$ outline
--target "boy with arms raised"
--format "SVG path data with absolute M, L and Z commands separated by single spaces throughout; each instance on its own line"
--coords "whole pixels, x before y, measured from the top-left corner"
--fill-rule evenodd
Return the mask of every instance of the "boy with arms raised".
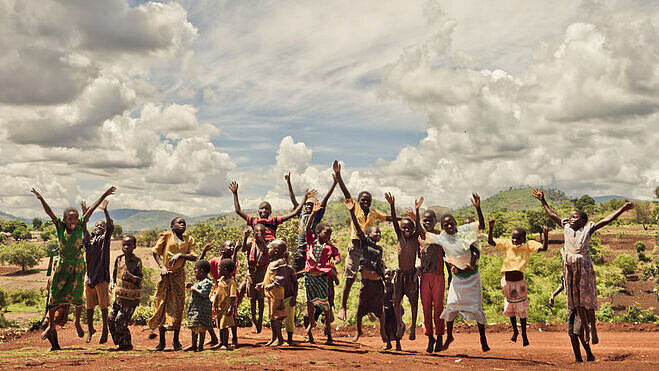
M 135 309 L 139 305 L 141 297 L 141 287 L 143 276 L 141 259 L 132 253 L 136 247 L 136 240 L 134 236 L 130 235 L 125 235 L 122 239 L 122 254 L 115 259 L 112 281 L 110 287 L 115 293 L 115 299 L 108 317 L 108 325 L 114 344 L 118 346 L 118 350 L 133 350 L 130 332 L 128 326 Z

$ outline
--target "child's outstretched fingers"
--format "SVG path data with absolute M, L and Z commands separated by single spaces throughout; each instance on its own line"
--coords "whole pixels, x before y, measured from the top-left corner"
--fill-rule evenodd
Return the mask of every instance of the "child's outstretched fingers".
M 88 208 L 85 201 L 81 201 L 80 206 L 81 204 L 81 210 L 83 214 L 86 214 L 87 210 L 88 210 Z
M 321 210 L 322 209 L 322 205 L 318 202 L 315 202 L 312 209 L 312 212 L 317 212 Z
M 635 206 L 633 202 L 629 201 L 630 202 L 626 202 L 623 206 L 623 210 L 627 211 L 628 210 L 632 209 Z
M 290 170 L 288 173 L 284 175 L 284 179 L 287 181 L 290 181 L 290 173 L 291 175 Z
M 350 199 L 346 199 L 344 200 L 344 204 L 349 210 L 353 210 L 355 206 L 354 200 Z
M 251 233 L 252 229 L 248 227 L 244 229 L 243 233 L 244 237 L 248 237 Z
M 332 167 L 335 174 L 339 174 L 341 170 L 341 166 L 338 161 L 339 160 L 334 160 Z
M 106 196 L 112 195 L 114 192 L 115 194 L 115 192 L 117 188 L 115 186 L 111 186 L 105 193 Z
M 479 208 L 480 206 L 480 196 L 476 193 L 472 193 L 472 200 L 471 200 L 474 207 Z
M 388 192 L 384 194 L 385 198 L 390 205 L 394 204 L 395 200 L 395 197 L 390 193 Z
M 37 199 L 41 200 L 42 198 L 42 197 L 38 191 L 37 192 L 35 188 L 33 188 L 31 189 L 31 193 L 33 193 L 37 198 Z
M 496 220 L 495 219 L 491 219 L 490 218 L 489 223 L 490 228 L 493 227 L 496 222 Z
M 423 196 L 421 197 L 417 200 L 415 200 L 415 208 L 419 210 L 422 205 L 424 201 L 424 200 Z
M 544 200 L 544 194 L 542 190 L 536 188 L 532 190 L 532 196 L 537 199 L 541 201 Z

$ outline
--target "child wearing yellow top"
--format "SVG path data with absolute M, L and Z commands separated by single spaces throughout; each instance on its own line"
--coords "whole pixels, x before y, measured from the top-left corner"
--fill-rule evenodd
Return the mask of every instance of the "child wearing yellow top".
M 234 312 L 236 309 L 234 306 L 237 295 L 237 291 L 235 279 L 233 278 L 232 273 L 236 266 L 232 258 L 225 258 L 220 261 L 218 270 L 220 277 L 215 288 L 213 305 L 216 315 L 217 326 L 220 332 L 220 342 L 213 350 L 217 349 L 226 350 L 231 349 L 228 341 L 229 337 L 229 328 L 235 326 L 234 317 Z
M 510 240 L 498 239 L 496 242 L 492 237 L 492 231 L 496 220 L 490 220 L 489 224 L 488 241 L 490 245 L 495 247 L 504 251 L 504 256 L 501 271 L 502 275 L 501 284 L 505 296 L 504 303 L 504 314 L 510 317 L 511 324 L 513 328 L 513 334 L 511 341 L 516 342 L 518 334 L 517 323 L 516 317 L 519 315 L 522 329 L 523 346 L 530 345 L 526 333 L 526 320 L 529 303 L 527 293 L 527 283 L 524 277 L 523 273 L 528 263 L 531 252 L 546 251 L 548 247 L 548 228 L 544 226 L 542 228 L 543 234 L 542 243 L 533 240 L 527 241 L 526 236 L 526 230 L 522 228 L 516 228 L 512 231 Z

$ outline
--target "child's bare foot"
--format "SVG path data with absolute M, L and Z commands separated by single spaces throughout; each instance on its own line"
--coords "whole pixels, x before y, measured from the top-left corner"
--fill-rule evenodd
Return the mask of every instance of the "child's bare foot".
M 415 326 L 412 325 L 410 328 L 409 339 L 410 340 L 415 340 Z
M 229 347 L 226 345 L 221 345 L 219 349 L 220 350 L 229 350 Z
M 179 342 L 175 342 L 174 341 L 173 346 L 174 351 L 178 351 L 182 350 L 182 346 Z
M 430 336 L 428 338 L 428 345 L 426 351 L 428 353 L 432 353 L 434 349 L 435 339 L 434 337 Z
M 129 346 L 120 346 L 116 349 L 119 351 L 129 351 L 133 350 L 133 346 L 131 345 L 127 345 Z
M 599 342 L 599 340 L 597 332 L 594 325 L 591 329 L 592 331 L 592 336 L 591 334 L 592 344 L 598 344 Z
M 166 345 L 164 344 L 166 343 L 160 343 L 153 349 L 156 351 L 164 351 Z
M 267 347 L 273 346 L 271 345 L 273 344 L 275 340 L 273 339 L 272 339 L 264 345 Z
M 490 349 L 486 341 L 481 341 L 482 351 L 485 352 L 489 351 Z
M 435 344 L 434 352 L 441 352 L 443 349 L 441 338 L 438 338 Z
M 391 342 L 387 342 L 385 346 L 383 348 L 384 350 L 388 350 L 392 349 L 392 347 Z
M 99 344 L 103 344 L 107 342 L 108 338 L 108 331 L 107 329 L 103 329 L 102 332 L 101 337 L 99 341 Z
M 512 342 L 516 343 L 518 335 L 518 332 L 516 331 L 514 331 L 512 336 L 510 340 Z
M 58 345 L 53 345 L 49 350 L 50 352 L 57 351 L 61 350 L 61 347 Z
M 583 362 L 583 359 L 579 356 L 580 357 L 575 357 L 575 362 L 579 363 Z
M 191 346 L 185 348 L 184 351 L 187 352 L 192 351 L 196 351 L 197 348 L 195 344 L 194 344 L 190 345 Z
M 198 352 L 202 352 L 204 350 L 203 346 L 200 346 L 198 347 L 193 351 Z
M 595 358 L 593 354 L 589 354 L 587 357 L 587 361 L 590 362 L 595 361 Z
M 80 338 L 84 337 L 84 331 L 79 321 L 76 321 L 75 324 L 76 329 L 77 333 L 77 336 Z
M 315 341 L 313 336 L 311 332 L 309 331 L 307 334 L 307 341 L 312 344 L 315 344 Z
M 363 334 L 363 332 L 359 331 L 358 330 L 355 340 L 356 343 Z
M 41 339 L 43 340 L 47 339 L 52 329 L 50 325 L 48 325 L 45 330 L 41 333 Z
M 328 338 L 324 344 L 327 345 L 333 345 L 333 341 L 332 338 Z
M 528 346 L 530 344 L 528 338 L 526 336 L 522 336 L 523 340 L 523 346 Z
M 448 336 L 443 346 L 444 351 L 445 350 L 448 349 L 449 345 L 454 341 L 454 338 L 452 336 Z
M 337 314 L 337 318 L 342 321 L 345 321 L 346 319 L 346 310 L 345 308 L 341 308 Z
M 93 334 L 97 333 L 95 332 L 97 331 L 93 328 L 92 328 L 88 330 L 88 333 L 85 341 L 87 342 L 85 343 L 90 343 L 92 339 Z
M 396 349 L 397 351 L 401 351 L 402 349 L 400 342 L 401 341 L 396 341 Z
M 270 345 L 273 347 L 278 347 L 283 345 L 284 343 L 285 342 L 281 339 L 275 339 L 273 343 Z
M 206 343 L 205 345 L 210 347 L 214 346 L 218 344 L 218 340 L 216 339 L 212 339 L 207 342 Z

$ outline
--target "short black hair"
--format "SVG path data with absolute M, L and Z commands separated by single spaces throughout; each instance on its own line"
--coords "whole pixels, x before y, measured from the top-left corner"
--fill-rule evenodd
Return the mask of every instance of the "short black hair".
M 430 216 L 436 220 L 437 220 L 437 217 L 435 211 L 431 209 L 426 209 L 423 214 L 426 215 L 426 214 Z
M 267 207 L 266 206 L 271 209 L 272 209 L 271 204 L 269 202 L 265 201 L 264 201 L 259 204 L 259 208 L 263 207 Z
M 206 260 L 198 260 L 195 264 L 195 270 L 200 270 L 206 274 L 208 274 L 210 271 L 210 263 Z
M 178 216 L 178 217 L 173 218 L 170 223 L 170 226 L 174 226 L 173 225 L 177 219 L 182 219 L 185 223 L 185 219 L 182 217 Z M 187 225 L 187 222 L 186 223 Z
M 323 230 L 327 228 L 331 228 L 329 224 L 320 222 L 322 223 L 320 223 L 317 224 L 314 230 L 316 234 L 318 234 Z
M 68 207 L 70 208 L 66 208 L 63 213 L 63 215 L 65 218 L 67 214 L 71 213 L 75 213 L 79 215 L 78 210 L 72 207 Z
M 359 200 L 362 196 L 363 195 L 367 195 L 372 199 L 373 199 L 372 194 L 370 192 L 366 191 L 361 191 L 358 195 L 357 199 Z
M 519 233 L 523 234 L 525 237 L 527 234 L 527 230 L 525 228 L 521 227 L 516 227 L 511 231 L 517 231 Z
M 218 268 L 221 273 L 224 269 L 230 272 L 233 272 L 236 266 L 234 261 L 229 258 L 225 258 L 220 261 Z M 210 264 L 209 266 L 209 271 L 210 269 Z
M 129 238 L 132 242 L 135 247 L 137 245 L 136 241 L 136 237 L 132 235 L 126 234 L 123 235 L 124 240 L 125 238 Z
M 582 210 L 578 210 L 579 214 L 580 213 L 582 220 L 583 218 L 585 222 L 587 222 L 589 218 L 588 214 L 584 211 Z
M 441 216 L 440 221 L 442 221 L 446 219 L 447 218 L 451 218 L 455 220 L 455 217 L 450 213 L 446 213 Z
M 408 217 L 405 217 L 401 218 L 401 224 L 404 221 L 409 221 L 412 225 L 413 228 L 416 227 L 416 223 L 415 222 L 412 218 Z

